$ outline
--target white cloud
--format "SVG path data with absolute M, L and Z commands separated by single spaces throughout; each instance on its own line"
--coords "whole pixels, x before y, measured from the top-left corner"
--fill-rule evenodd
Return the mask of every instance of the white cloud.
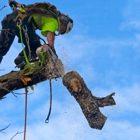
M 128 29 L 129 30 L 136 29 L 140 30 L 140 20 L 138 19 L 133 19 L 131 20 L 124 23 L 123 22 L 120 28 L 121 30 Z
M 140 10 L 139 6 L 140 8 L 140 1 L 138 0 L 132 0 L 134 1 L 128 0 L 127 3 L 122 12 L 123 14 L 124 20 L 126 20 L 122 23 L 121 28 L 121 29 L 125 30 L 124 29 L 130 30 L 135 29 L 140 30 L 140 25 L 139 14 L 138 14 L 139 12 L 138 11 Z

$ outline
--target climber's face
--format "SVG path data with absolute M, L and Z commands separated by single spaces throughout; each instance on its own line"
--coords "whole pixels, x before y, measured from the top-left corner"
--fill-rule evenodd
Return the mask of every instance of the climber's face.
M 66 24 L 61 22 L 60 24 L 59 31 L 60 34 L 64 34 L 66 31 L 67 25 Z

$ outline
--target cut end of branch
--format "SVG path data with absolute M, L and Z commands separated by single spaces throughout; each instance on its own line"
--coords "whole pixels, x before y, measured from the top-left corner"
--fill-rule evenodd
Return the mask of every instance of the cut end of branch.
M 75 78 L 72 78 L 70 81 L 70 86 L 74 92 L 80 92 L 82 89 L 82 85 L 79 79 Z

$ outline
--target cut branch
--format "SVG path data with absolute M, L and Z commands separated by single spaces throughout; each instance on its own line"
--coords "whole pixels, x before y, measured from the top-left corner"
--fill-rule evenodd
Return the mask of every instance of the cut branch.
M 74 97 L 79 104 L 89 124 L 91 128 L 102 129 L 107 118 L 107 117 L 102 114 L 99 109 L 99 107 L 110 106 L 110 105 L 114 105 L 116 104 L 112 96 L 116 93 L 113 93 L 109 95 L 106 97 L 102 98 L 98 98 L 92 95 L 91 91 L 88 89 L 84 81 L 79 74 L 75 71 L 72 71 L 63 76 L 63 83 Z

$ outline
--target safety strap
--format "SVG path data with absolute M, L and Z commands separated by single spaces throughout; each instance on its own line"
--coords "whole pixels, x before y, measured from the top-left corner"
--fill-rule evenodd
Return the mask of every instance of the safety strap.
M 31 23 L 37 28 L 35 29 L 39 29 L 38 25 L 37 24 L 34 20 L 32 15 L 31 14 L 27 21 L 27 23 Z
M 22 28 L 25 35 L 25 37 L 28 49 L 29 53 L 28 57 L 30 61 L 31 57 L 31 51 L 29 43 L 29 38 L 27 32 L 27 26 L 25 25 L 24 27 L 26 28 Z

